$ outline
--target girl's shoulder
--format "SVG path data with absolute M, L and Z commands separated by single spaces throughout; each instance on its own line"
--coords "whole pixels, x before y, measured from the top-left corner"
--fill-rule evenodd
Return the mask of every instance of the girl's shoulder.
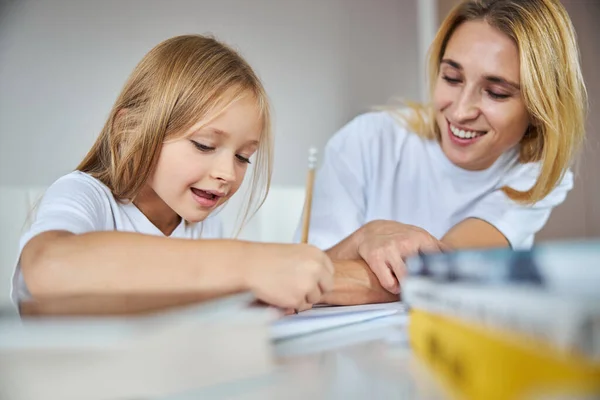
M 86 194 L 94 196 L 102 195 L 103 196 L 108 195 L 112 197 L 112 193 L 108 187 L 99 180 L 88 174 L 80 171 L 75 171 L 62 176 L 49 186 L 48 191 L 57 192 L 64 192 L 70 194 Z
M 99 218 L 103 220 L 108 217 L 115 205 L 118 203 L 112 194 L 111 190 L 99 180 L 86 173 L 79 171 L 74 171 L 59 178 L 47 188 L 40 200 L 37 208 L 37 212 L 42 214 L 47 213 L 56 213 L 61 214 L 65 212 L 78 212 L 88 214 L 89 217 Z

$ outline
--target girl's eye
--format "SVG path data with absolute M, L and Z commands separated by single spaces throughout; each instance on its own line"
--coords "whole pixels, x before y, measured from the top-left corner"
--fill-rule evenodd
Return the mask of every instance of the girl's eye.
M 199 150 L 202 152 L 209 152 L 215 150 L 215 147 L 208 146 L 197 142 L 193 140 L 191 140 L 192 144 Z M 250 159 L 241 155 L 237 154 L 236 159 L 241 163 L 247 164 L 251 164 L 251 163 Z
M 460 83 L 460 79 L 451 78 L 445 75 L 441 77 L 443 79 L 449 83 L 451 84 L 455 84 Z
M 236 155 L 236 156 L 238 160 L 239 161 L 246 164 L 251 164 L 251 163 L 250 159 L 241 155 Z
M 193 145 L 199 150 L 203 152 L 207 152 L 211 151 L 215 149 L 214 147 L 207 146 L 192 140 Z

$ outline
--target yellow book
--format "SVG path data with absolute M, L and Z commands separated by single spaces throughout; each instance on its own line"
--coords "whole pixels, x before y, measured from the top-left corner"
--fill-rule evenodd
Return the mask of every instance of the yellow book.
M 434 371 L 455 398 L 468 399 L 538 399 L 559 395 L 563 398 L 573 398 L 587 396 L 600 399 L 600 364 L 574 355 L 567 355 L 559 352 L 548 344 L 515 333 L 501 332 L 471 323 L 466 323 L 456 318 L 439 315 L 413 308 L 410 312 L 409 334 L 412 348 Z

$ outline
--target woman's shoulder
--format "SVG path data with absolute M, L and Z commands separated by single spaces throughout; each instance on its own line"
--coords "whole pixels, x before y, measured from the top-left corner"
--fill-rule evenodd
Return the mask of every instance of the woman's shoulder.
M 399 117 L 388 111 L 374 111 L 361 114 L 355 117 L 343 126 L 330 140 L 328 146 L 339 149 L 350 146 L 357 146 L 371 148 L 379 146 L 388 146 L 404 142 L 409 137 L 417 137 L 407 127 Z
M 505 186 L 509 186 L 514 189 L 522 191 L 529 190 L 537 181 L 542 173 L 543 164 L 539 161 L 524 163 L 519 162 L 518 154 L 510 159 L 510 162 L 503 172 L 503 177 L 502 184 Z M 570 190 L 574 185 L 574 176 L 571 168 L 567 168 L 557 183 L 556 189 L 563 189 Z

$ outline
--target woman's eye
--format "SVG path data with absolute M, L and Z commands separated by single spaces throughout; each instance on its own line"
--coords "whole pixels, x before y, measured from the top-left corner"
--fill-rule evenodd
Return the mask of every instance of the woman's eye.
M 251 164 L 251 163 L 250 159 L 241 155 L 236 155 L 236 156 L 238 160 L 239 161 L 246 164 Z
M 199 150 L 203 152 L 206 152 L 214 150 L 214 147 L 207 146 L 192 140 L 193 145 Z
M 505 99 L 511 96 L 507 94 L 504 94 L 498 93 L 488 90 L 487 92 L 490 97 L 494 99 Z
M 441 77 L 443 79 L 449 83 L 451 84 L 455 84 L 460 83 L 460 79 L 452 78 L 445 75 Z

